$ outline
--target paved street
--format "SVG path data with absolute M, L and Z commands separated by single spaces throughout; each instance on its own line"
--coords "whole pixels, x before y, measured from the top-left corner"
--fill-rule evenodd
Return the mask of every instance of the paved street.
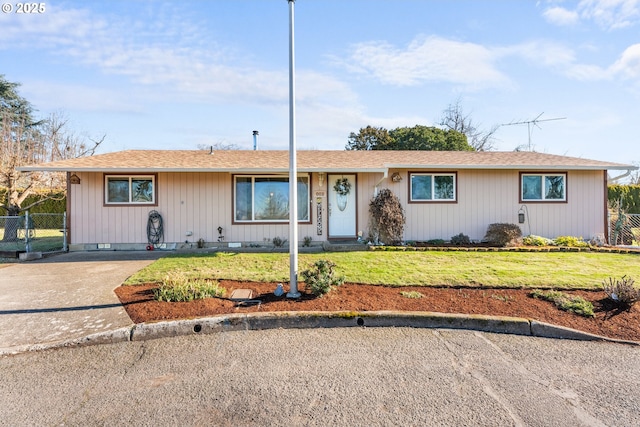
M 211 425 L 234 426 L 293 425 L 341 425 L 370 426 L 381 425 L 568 426 L 640 425 L 640 348 L 621 344 L 548 339 L 464 331 L 400 328 L 347 328 L 343 329 L 279 330 L 233 332 L 25 353 L 0 358 L 1 425 Z

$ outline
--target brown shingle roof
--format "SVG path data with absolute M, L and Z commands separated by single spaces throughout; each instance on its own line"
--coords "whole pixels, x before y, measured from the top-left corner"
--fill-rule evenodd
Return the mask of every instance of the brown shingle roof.
M 333 172 L 386 171 L 390 168 L 441 169 L 498 169 L 539 170 L 543 169 L 594 170 L 637 169 L 630 165 L 533 152 L 472 152 L 450 151 L 363 151 L 312 150 L 297 152 L 297 169 L 302 172 L 320 171 L 325 172 Z M 35 170 L 48 171 L 143 172 L 175 171 L 180 172 L 287 172 L 289 168 L 289 152 L 285 150 L 275 151 L 266 150 L 252 151 L 235 150 L 210 152 L 201 150 L 127 150 L 82 158 L 22 167 L 20 170 L 27 171 Z

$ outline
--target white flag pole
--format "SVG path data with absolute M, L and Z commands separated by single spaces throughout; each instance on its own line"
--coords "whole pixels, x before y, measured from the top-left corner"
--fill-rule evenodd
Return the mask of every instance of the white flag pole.
M 301 295 L 298 289 L 298 218 L 297 185 L 297 159 L 296 146 L 295 123 L 295 102 L 294 37 L 294 6 L 295 0 L 288 0 L 289 8 L 289 26 L 290 30 L 289 41 L 289 129 L 290 136 L 289 153 L 289 190 L 290 188 L 289 207 L 290 214 L 289 218 L 290 230 L 289 234 L 290 270 L 290 290 L 287 294 L 287 298 L 299 298 Z

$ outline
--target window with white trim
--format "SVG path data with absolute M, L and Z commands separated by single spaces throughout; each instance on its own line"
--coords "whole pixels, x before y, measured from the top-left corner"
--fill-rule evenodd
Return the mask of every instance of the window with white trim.
M 521 173 L 521 201 L 540 201 L 559 202 L 566 201 L 566 173 L 539 173 L 535 174 L 527 173 Z
M 130 176 L 118 175 L 105 175 L 105 204 L 137 204 L 144 205 L 155 204 L 155 176 L 151 175 L 134 175 Z
M 449 202 L 456 201 L 456 173 L 410 173 L 410 202 Z
M 289 178 L 281 176 L 251 176 L 235 175 L 234 180 L 234 222 L 289 222 Z M 301 175 L 297 177 L 298 207 L 298 220 L 305 222 L 310 221 L 309 202 L 310 186 L 309 175 Z

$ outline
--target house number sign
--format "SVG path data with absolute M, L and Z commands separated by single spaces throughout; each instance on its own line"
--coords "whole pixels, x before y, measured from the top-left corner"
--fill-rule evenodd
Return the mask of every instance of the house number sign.
M 322 207 L 322 197 L 316 197 L 317 207 L 317 235 L 322 235 L 323 233 L 323 228 Z M 316 195 L 320 192 L 317 192 L 316 194 Z

